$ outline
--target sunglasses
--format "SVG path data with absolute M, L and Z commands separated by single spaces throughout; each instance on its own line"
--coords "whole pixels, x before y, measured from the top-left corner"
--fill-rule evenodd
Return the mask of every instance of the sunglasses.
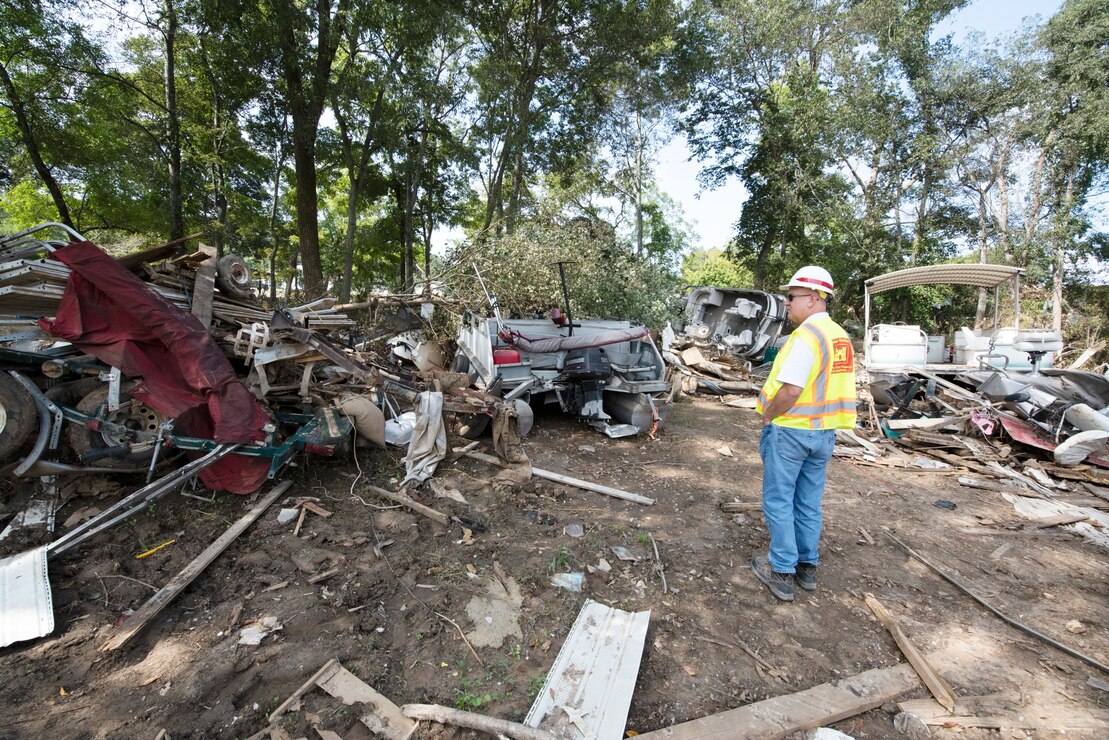
M 815 295 L 814 293 L 806 293 L 804 294 L 787 294 L 785 298 L 787 302 L 791 302 L 795 300 L 801 299 Z

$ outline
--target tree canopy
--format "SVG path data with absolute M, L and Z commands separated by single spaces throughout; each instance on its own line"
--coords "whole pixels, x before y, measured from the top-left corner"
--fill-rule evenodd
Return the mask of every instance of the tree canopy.
M 1109 6 L 1098 0 L 1066 0 L 1056 15 L 997 41 L 973 37 L 961 46 L 936 31 L 967 0 L 391 0 L 369 3 L 359 0 L 102 0 L 87 8 L 67 0 L 8 0 L 0 12 L 0 226 L 11 231 L 48 220 L 62 221 L 108 245 L 149 246 L 194 232 L 253 261 L 269 295 L 362 297 L 381 287 L 410 289 L 443 269 L 470 276 L 475 260 L 494 283 L 516 286 L 521 312 L 552 299 L 548 261 L 573 260 L 579 312 L 662 321 L 689 278 L 772 287 L 803 263 L 823 263 L 837 278 L 840 311 L 859 306 L 864 279 L 900 267 L 954 260 L 1005 262 L 1026 268 L 1042 320 L 1060 326 L 1065 312 L 1082 312 L 1090 273 L 1109 256 L 1096 209 L 1106 199 L 1109 115 Z M 698 245 L 657 164 L 660 147 L 674 136 L 684 137 L 708 187 L 736 177 L 749 194 L 729 215 L 735 232 L 727 244 Z M 981 322 L 985 295 L 960 303 L 951 321 Z M 446 228 L 465 234 L 460 245 L 433 256 L 433 236 Z M 906 295 L 893 291 L 875 309 L 909 319 Z

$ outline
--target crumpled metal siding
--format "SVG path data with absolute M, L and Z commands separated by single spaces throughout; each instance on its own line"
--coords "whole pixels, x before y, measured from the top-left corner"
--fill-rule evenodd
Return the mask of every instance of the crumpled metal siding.
M 54 631 L 54 619 L 51 593 L 47 571 L 47 545 L 31 550 L 0 560 L 0 616 L 0 647 L 5 647 L 15 642 L 41 637 Z

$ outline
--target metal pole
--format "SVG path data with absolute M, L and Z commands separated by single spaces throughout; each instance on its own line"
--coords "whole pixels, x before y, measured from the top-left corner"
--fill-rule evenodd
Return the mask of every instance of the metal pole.
M 573 336 L 573 320 L 565 273 L 564 268 L 565 262 L 559 261 L 558 264 L 562 289 L 564 297 L 564 301 L 565 309 L 568 321 L 568 336 Z

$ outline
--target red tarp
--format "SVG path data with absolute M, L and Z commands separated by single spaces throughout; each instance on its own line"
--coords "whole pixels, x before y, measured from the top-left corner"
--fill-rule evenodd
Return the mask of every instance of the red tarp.
M 264 439 L 263 427 L 269 419 L 199 320 L 184 312 L 149 287 L 88 240 L 56 251 L 53 256 L 73 269 L 55 320 L 40 319 L 41 328 L 129 375 L 143 379 L 132 395 L 153 409 L 175 420 L 174 433 L 216 440 L 221 443 L 247 443 Z M 265 480 L 270 462 L 263 458 L 229 455 L 198 474 L 208 488 L 242 494 L 257 490 Z

